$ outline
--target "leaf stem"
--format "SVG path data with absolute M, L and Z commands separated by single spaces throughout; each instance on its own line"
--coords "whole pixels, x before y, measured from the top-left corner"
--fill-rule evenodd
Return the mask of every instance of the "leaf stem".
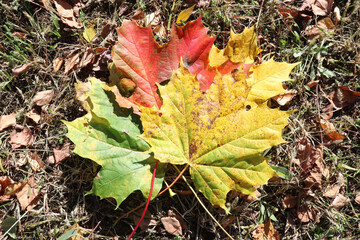
M 169 19 L 167 27 L 167 30 L 170 31 L 172 16 L 175 5 L 175 2 L 177 1 L 173 1 L 173 2 L 170 15 L 169 14 Z
M 159 160 L 157 160 L 155 164 L 154 170 L 151 183 L 151 186 L 148 198 L 142 215 L 138 223 L 132 232 L 129 236 L 128 239 L 131 239 L 133 235 L 134 235 L 140 224 L 145 216 L 148 207 L 150 202 L 153 189 L 154 185 L 155 177 L 158 164 Z
M 185 167 L 174 180 L 169 186 L 156 195 L 156 197 L 160 196 L 161 195 L 173 186 L 183 174 L 189 166 L 190 165 L 186 165 Z M 114 225 L 123 218 L 135 211 L 139 209 L 146 204 L 144 203 L 140 205 L 126 213 L 121 216 L 115 221 Z M 138 224 L 142 221 L 140 220 Z M 137 229 L 133 230 L 136 231 L 136 230 Z M 157 162 L 156 163 L 157 165 Z M 150 197 L 151 199 L 151 196 Z
M 200 204 L 208 214 L 214 221 L 219 227 L 229 238 L 229 239 L 234 240 L 231 236 L 221 225 L 210 212 L 206 207 L 199 197 L 196 193 L 196 192 L 191 186 L 184 176 L 182 176 L 182 178 L 193 193 L 197 199 Z M 180 170 L 174 165 L 173 165 L 178 172 L 180 172 Z

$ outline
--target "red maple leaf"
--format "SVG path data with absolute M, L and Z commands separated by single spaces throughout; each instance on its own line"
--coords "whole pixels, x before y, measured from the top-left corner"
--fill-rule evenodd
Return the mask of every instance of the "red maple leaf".
M 121 27 L 117 29 L 118 35 L 118 41 L 113 48 L 112 55 L 113 60 L 117 68 L 124 73 L 137 84 L 132 96 L 128 98 L 129 101 L 148 107 L 155 105 L 160 109 L 162 103 L 156 91 L 157 90 L 156 83 L 160 83 L 171 78 L 172 71 L 178 68 L 181 58 L 192 74 L 197 74 L 202 90 L 205 91 L 211 84 L 215 75 L 216 70 L 208 68 L 208 57 L 215 38 L 207 35 L 207 29 L 202 23 L 201 15 L 197 20 L 190 22 L 183 27 L 179 27 L 174 24 L 172 28 L 170 41 L 166 44 L 161 46 L 154 40 L 152 31 L 150 27 L 143 28 L 138 26 L 135 22 L 128 21 L 124 21 Z M 122 105 L 121 100 L 118 104 Z

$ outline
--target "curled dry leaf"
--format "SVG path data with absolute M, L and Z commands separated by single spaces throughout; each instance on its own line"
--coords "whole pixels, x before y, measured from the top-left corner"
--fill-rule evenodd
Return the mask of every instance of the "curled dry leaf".
M 284 209 L 293 208 L 296 206 L 299 200 L 298 197 L 291 195 L 287 195 L 283 198 L 282 203 L 282 205 Z
M 80 69 L 85 67 L 89 65 L 89 64 L 93 62 L 95 55 L 95 53 L 93 49 L 89 48 L 87 48 L 80 62 L 79 67 Z
M 350 201 L 350 199 L 341 194 L 338 194 L 335 198 L 331 204 L 335 209 L 339 209 L 347 205 Z
M 10 141 L 9 141 L 12 146 L 13 149 L 20 148 L 18 147 L 24 146 L 28 146 L 32 144 L 34 139 L 34 137 L 30 129 L 29 128 L 25 128 L 20 132 L 18 132 L 15 130 L 10 133 Z
M 30 177 L 29 179 L 22 183 L 21 183 L 17 189 L 14 189 L 15 193 L 16 196 L 21 206 L 22 211 L 23 210 L 27 209 L 29 211 L 35 207 L 40 199 L 40 193 L 33 177 Z
M 321 146 L 314 147 L 313 149 L 305 137 L 304 139 L 298 140 L 298 148 L 299 146 L 297 158 L 299 161 L 301 169 L 301 172 L 304 176 L 304 181 L 306 184 L 306 188 L 317 189 L 321 189 L 322 180 L 322 176 L 325 176 L 325 168 L 323 162 L 323 151 Z
M 53 63 L 53 72 L 56 73 L 59 71 L 64 62 L 64 59 L 61 57 L 57 57 L 59 58 L 54 59 L 52 63 Z
M 358 204 L 360 204 L 360 191 L 358 191 L 357 193 L 356 191 L 355 202 Z
M 79 28 L 80 28 L 84 25 L 82 23 L 78 22 L 76 16 L 75 18 L 75 13 L 73 8 L 70 4 L 63 0 L 54 0 L 55 5 L 58 12 L 61 18 L 61 20 L 62 22 L 70 27 Z
M 106 38 L 111 31 L 111 29 L 112 25 L 105 21 L 103 23 L 103 27 L 101 31 L 100 36 L 104 39 Z
M 288 93 L 283 93 L 276 96 L 271 99 L 275 100 L 280 106 L 283 106 L 290 102 L 293 98 L 295 96 L 296 92 L 286 92 Z
M 4 115 L 0 116 L 0 132 L 9 127 L 17 125 L 16 124 L 16 112 L 14 112 L 9 115 Z
M 41 106 L 48 105 L 51 101 L 54 95 L 54 90 L 46 90 L 37 93 L 32 100 L 31 104 L 32 106 L 34 105 Z
M 59 148 L 59 147 L 53 150 L 54 151 L 54 155 L 49 157 L 48 162 L 52 164 L 57 164 L 62 161 L 69 157 L 70 155 L 70 143 L 66 143 L 63 147 Z
M 25 39 L 27 36 L 27 34 L 26 33 L 18 32 L 14 32 L 10 35 L 17 37 L 21 39 Z
M 64 73 L 67 74 L 69 74 L 71 70 L 76 70 L 78 67 L 78 63 L 79 65 L 80 58 L 79 58 L 81 53 L 80 52 L 75 54 L 70 54 L 65 60 L 65 69 Z
M 166 231 L 170 234 L 175 235 L 182 235 L 182 229 L 181 225 L 179 221 L 176 217 L 172 216 L 168 216 L 170 217 L 165 217 L 161 218 L 161 221 L 163 225 L 164 226 Z
M 264 224 L 257 225 L 253 230 L 252 233 L 253 238 L 256 240 L 280 240 L 281 238 L 281 236 L 273 226 L 270 219 Z
M 28 71 L 31 67 L 32 66 L 33 66 L 35 62 L 30 62 L 23 65 L 19 66 L 18 66 L 12 69 L 12 71 L 13 75 L 17 76 Z
M 300 221 L 304 223 L 306 223 L 310 221 L 311 220 L 316 222 L 317 220 L 318 222 L 317 217 L 318 213 L 315 209 L 311 208 L 307 205 L 304 205 L 300 207 L 299 208 L 297 211 L 297 216 Z
M 333 185 L 331 185 L 327 186 L 325 190 L 324 191 L 324 196 L 330 198 L 335 198 L 339 193 L 341 186 L 340 186 L 337 184 Z
M 13 198 L 12 194 L 6 194 L 7 192 L 7 188 L 12 186 L 17 182 L 15 182 L 8 176 L 0 176 L 0 203 L 6 202 L 12 200 Z
M 329 15 L 332 9 L 332 6 L 334 2 L 334 0 L 304 0 L 305 4 L 307 3 L 311 5 L 312 11 L 315 15 L 320 16 L 325 16 Z
M 41 119 L 41 115 L 34 109 L 33 109 L 27 113 L 26 116 L 36 123 L 37 124 L 39 123 Z
M 360 96 L 360 92 L 356 92 L 351 90 L 347 87 L 343 86 L 339 86 L 336 90 L 336 91 L 331 92 L 327 97 L 330 103 L 329 105 L 324 108 L 321 115 L 324 119 L 328 120 L 329 119 L 333 116 L 333 110 L 339 110 L 345 107 L 351 106 L 352 105 L 358 100 Z
M 147 210 L 144 218 L 141 223 L 140 222 L 139 228 L 144 231 L 148 229 L 151 226 L 156 226 L 158 223 L 154 217 L 149 210 Z M 134 224 L 136 224 L 139 222 L 141 213 L 145 210 L 143 208 L 137 211 L 138 214 L 133 214 L 131 215 L 133 220 Z
M 329 138 L 329 140 L 342 140 L 346 137 L 345 136 L 338 132 L 336 130 L 333 124 L 330 122 L 326 120 L 322 119 L 320 119 L 320 125 L 322 129 L 325 133 L 325 137 Z
M 322 19 L 315 25 L 311 25 L 307 26 L 305 30 L 305 34 L 309 36 L 308 41 L 312 41 L 315 38 L 326 32 L 326 33 L 333 32 L 335 27 L 332 21 L 329 17 L 325 17 L 327 18 Z
M 30 165 L 31 168 L 35 171 L 40 171 L 44 166 L 44 164 L 39 156 L 35 153 L 29 152 L 28 155 L 28 161 Z

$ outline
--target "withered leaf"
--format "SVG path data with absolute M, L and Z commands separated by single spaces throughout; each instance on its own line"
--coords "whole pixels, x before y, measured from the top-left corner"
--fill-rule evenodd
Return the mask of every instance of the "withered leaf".
M 13 149 L 20 148 L 18 147 L 24 146 L 28 146 L 32 144 L 34 139 L 34 137 L 30 129 L 29 128 L 25 128 L 20 132 L 18 132 L 15 130 L 10 133 L 10 141 L 9 141 L 12 146 Z
M 14 75 L 16 76 L 26 72 L 34 65 L 34 62 L 30 62 L 23 65 L 19 66 L 18 66 L 12 69 L 13 76 Z
M 9 115 L 4 115 L 0 116 L 0 132 L 9 127 L 17 125 L 16 124 L 16 112 L 14 112 Z
M 54 90 L 46 90 L 37 93 L 32 100 L 31 106 L 35 105 L 40 106 L 48 105 L 51 101 L 54 95 Z

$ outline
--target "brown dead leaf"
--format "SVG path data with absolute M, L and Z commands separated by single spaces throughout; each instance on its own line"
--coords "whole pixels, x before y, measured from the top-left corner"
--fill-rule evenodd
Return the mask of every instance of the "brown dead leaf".
M 297 205 L 299 200 L 298 197 L 294 196 L 289 194 L 284 197 L 282 201 L 282 205 L 284 209 L 293 208 Z
M 321 146 L 319 146 L 312 148 L 310 144 L 305 138 L 298 140 L 298 148 L 299 146 L 297 158 L 299 161 L 301 172 L 305 176 L 304 181 L 306 184 L 305 188 L 317 189 L 321 189 L 322 176 L 325 176 L 325 168 L 323 162 L 323 151 Z
M 330 198 L 335 198 L 339 193 L 341 186 L 337 184 L 333 184 L 335 185 L 331 185 L 327 186 L 325 190 L 324 191 L 324 196 Z
M 26 155 L 24 153 L 20 153 L 18 159 L 17 157 L 17 161 L 16 161 L 15 165 L 19 167 L 23 166 L 28 163 L 28 159 Z
M 69 157 L 70 155 L 70 143 L 66 143 L 65 145 L 60 148 L 60 147 L 55 148 L 57 149 L 53 149 L 54 153 L 54 155 L 49 157 L 48 160 L 49 163 L 53 164 L 57 164 L 62 161 Z
M 313 13 L 318 16 L 328 16 L 330 13 L 332 9 L 332 6 L 334 2 L 334 0 L 307 0 L 304 2 L 308 2 L 311 4 L 312 10 Z
M 305 34 L 309 36 L 308 39 L 308 41 L 312 41 L 314 38 L 318 37 L 324 33 L 325 32 L 329 33 L 330 32 L 334 32 L 334 29 L 335 27 L 332 21 L 329 17 L 325 17 L 327 18 L 322 19 L 315 25 L 311 25 L 307 26 L 305 30 Z
M 283 106 L 290 102 L 293 98 L 295 96 L 296 92 L 290 92 L 286 93 L 280 94 L 274 97 L 271 98 L 276 101 L 280 106 Z
M 31 105 L 31 106 L 38 105 L 36 106 L 41 106 L 48 105 L 51 101 L 54 95 L 54 90 L 46 90 L 37 93 L 32 100 Z
M 44 164 L 39 156 L 35 153 L 29 152 L 28 155 L 29 156 L 28 160 L 31 168 L 35 171 L 40 171 L 44 166 Z
M 325 136 L 331 140 L 342 140 L 346 137 L 340 133 L 336 131 L 335 126 L 330 122 L 328 120 L 320 119 L 320 126 L 325 133 Z
M 33 177 L 30 177 L 30 178 L 21 184 L 18 189 L 15 189 L 15 194 L 19 202 L 20 202 L 21 208 L 23 210 L 27 209 L 29 211 L 35 207 L 40 199 L 40 193 Z
M 31 67 L 32 66 L 33 66 L 35 62 L 31 62 L 24 64 L 25 65 L 18 66 L 12 69 L 12 74 L 16 76 L 17 76 L 28 71 Z
M 65 24 L 69 26 L 69 27 L 82 28 L 83 24 L 77 21 L 77 18 L 76 18 L 73 6 L 72 6 L 67 2 L 63 0 L 54 0 L 56 9 L 58 12 L 61 18 L 61 21 Z
M 334 109 L 335 107 L 335 110 L 339 110 L 345 107 L 351 106 L 352 105 L 358 100 L 360 96 L 360 92 L 356 92 L 351 90 L 347 87 L 343 86 L 339 86 L 337 89 L 326 96 L 325 97 L 329 100 L 330 104 L 323 109 L 321 114 L 322 118 L 326 119 L 326 120 L 330 119 L 333 115 Z
M 229 226 L 235 221 L 236 217 L 237 216 L 229 216 L 227 217 L 221 221 L 221 225 L 223 228 L 227 228 Z
M 310 221 L 311 220 L 316 222 L 318 221 L 317 218 L 318 213 L 315 209 L 311 208 L 307 205 L 304 205 L 298 208 L 297 213 L 298 218 L 301 222 L 306 223 Z
M 71 70 L 77 70 L 80 60 L 80 54 L 81 54 L 80 52 L 75 54 L 70 54 L 65 60 L 65 69 L 64 73 L 68 75 Z
M 6 202 L 11 200 L 15 197 L 11 196 L 14 194 L 7 194 L 6 188 L 7 190 L 7 188 L 13 186 L 11 185 L 17 184 L 8 176 L 0 176 L 0 203 Z
M 151 226 L 156 226 L 158 223 L 154 217 L 148 209 L 147 211 L 144 218 L 140 224 L 139 227 L 142 231 L 146 230 Z M 134 224 L 136 224 L 139 222 L 141 214 L 142 214 L 144 210 L 143 208 L 137 211 L 138 214 L 133 214 L 131 215 L 133 220 Z
M 165 217 L 161 218 L 161 221 L 163 225 L 164 226 L 166 231 L 170 234 L 175 235 L 182 235 L 182 229 L 181 225 L 179 221 L 176 217 L 170 216 L 169 217 Z
M 41 119 L 41 115 L 34 109 L 33 109 L 27 113 L 26 116 L 36 123 L 37 124 L 39 123 Z
M 166 39 L 167 35 L 167 33 L 166 29 L 163 24 L 161 24 L 157 26 L 153 29 L 153 31 L 160 39 Z
M 9 115 L 4 115 L 0 116 L 0 132 L 9 127 L 17 125 L 16 124 L 16 112 L 14 112 Z
M 273 226 L 270 219 L 264 224 L 257 225 L 253 230 L 252 233 L 253 238 L 257 240 L 280 240 L 281 238 L 281 236 Z
M 357 191 L 356 194 L 355 198 L 355 202 L 358 204 L 360 204 L 360 191 Z
M 57 57 L 59 58 L 54 59 L 52 63 L 53 63 L 53 72 L 56 73 L 59 71 L 64 62 L 64 59 L 61 57 Z
M 103 23 L 103 27 L 101 31 L 100 36 L 104 39 L 106 38 L 111 31 L 111 29 L 112 25 L 105 21 Z
M 145 16 L 144 21 L 145 19 L 145 26 L 155 27 L 161 24 L 161 12 L 160 10 L 156 10 L 156 11 Z
M 318 81 L 311 81 L 305 85 L 310 88 L 311 88 L 315 86 L 320 82 Z
M 25 39 L 27 36 L 27 34 L 22 32 L 14 32 L 10 35 L 20 38 L 18 39 Z
M 339 209 L 347 205 L 350 201 L 350 199 L 341 194 L 338 194 L 335 198 L 331 204 L 335 209 Z
M 95 54 L 94 50 L 90 49 L 92 48 L 87 48 L 80 62 L 79 67 L 79 68 L 83 68 L 87 66 L 94 61 Z
M 92 70 L 95 71 L 108 71 L 108 60 L 109 62 L 112 58 L 111 57 L 111 51 L 109 50 L 107 50 L 100 53 L 102 54 L 99 55 L 97 54 L 94 61 Z
M 13 149 L 20 148 L 18 147 L 24 146 L 28 146 L 32 144 L 34 139 L 34 137 L 30 129 L 29 128 L 25 128 L 20 132 L 15 131 L 17 130 L 13 130 L 10 134 L 10 139 L 9 143 L 11 144 Z

